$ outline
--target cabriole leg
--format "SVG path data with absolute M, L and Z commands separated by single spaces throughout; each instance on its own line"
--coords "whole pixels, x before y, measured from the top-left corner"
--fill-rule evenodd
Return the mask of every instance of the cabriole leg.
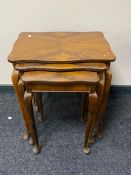
M 111 82 L 112 76 L 111 70 L 109 69 L 108 68 L 105 72 L 105 78 L 104 91 L 101 104 L 100 107 L 100 109 L 98 115 L 98 126 L 97 133 L 97 137 L 101 138 L 102 136 L 104 121 L 104 116 L 107 104 L 109 94 Z
M 93 120 L 92 125 L 90 130 L 89 141 L 88 139 L 89 143 L 94 143 L 93 131 L 95 127 L 98 120 L 98 114 L 99 110 L 101 107 L 101 103 L 103 95 L 104 85 L 104 84 L 103 80 L 102 80 L 98 82 L 97 94 L 98 98 L 97 104 L 96 117 L 93 118 Z
M 25 108 L 24 103 L 24 98 L 23 98 L 24 96 L 21 92 L 18 85 L 19 80 L 20 76 L 18 71 L 14 70 L 13 69 L 12 76 L 12 80 L 15 91 L 18 101 L 20 109 L 21 110 L 24 122 L 25 130 L 23 136 L 24 140 L 28 140 L 29 138 L 29 126 L 27 120 Z
M 90 130 L 91 128 L 93 119 L 96 118 L 97 103 L 97 95 L 96 93 L 93 93 L 89 94 L 89 104 L 88 113 L 88 117 L 86 125 L 85 136 L 84 151 L 84 153 L 89 154 L 90 152 L 89 146 L 90 144 L 88 139 L 89 139 Z
M 25 93 L 24 98 L 26 106 L 27 112 L 28 117 L 30 124 L 31 135 L 33 140 L 34 145 L 33 152 L 37 154 L 40 152 L 41 148 L 39 144 L 38 136 L 36 126 L 34 115 L 33 111 L 32 100 L 32 93 L 26 92 Z

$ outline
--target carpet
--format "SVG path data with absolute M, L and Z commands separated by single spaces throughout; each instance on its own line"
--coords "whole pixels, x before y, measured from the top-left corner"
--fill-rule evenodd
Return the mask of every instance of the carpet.
M 42 147 L 41 153 L 37 155 L 33 154 L 31 145 L 27 142 L 23 140 L 22 135 L 24 129 L 15 94 L 6 92 L 0 95 L 0 175 L 88 175 L 127 175 L 131 174 L 131 95 L 118 95 L 110 96 L 105 116 L 106 117 L 104 131 L 104 135 L 102 139 L 96 140 L 96 143 L 91 146 L 91 154 L 87 156 L 83 153 L 84 133 L 84 124 L 80 120 L 80 107 L 82 96 L 81 94 L 63 93 L 52 93 L 43 95 L 44 105 L 44 112 L 46 120 L 42 123 L 38 121 L 38 113 L 36 117 L 40 143 Z M 12 117 L 12 120 L 9 120 L 8 117 Z

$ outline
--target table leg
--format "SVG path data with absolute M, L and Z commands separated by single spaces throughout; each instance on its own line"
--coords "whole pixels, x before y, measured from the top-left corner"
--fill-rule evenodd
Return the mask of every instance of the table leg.
M 20 75 L 18 71 L 14 70 L 12 73 L 12 79 L 13 85 L 15 90 L 19 105 L 20 109 L 22 113 L 23 118 L 25 127 L 25 131 L 23 136 L 24 140 L 28 140 L 29 138 L 29 126 L 27 120 L 25 108 L 23 98 L 18 86 L 18 82 L 19 82 Z
M 26 106 L 27 113 L 28 119 L 30 123 L 31 137 L 32 135 L 34 147 L 33 150 L 33 152 L 37 154 L 40 152 L 41 148 L 39 144 L 38 136 L 37 131 L 36 124 L 33 111 L 32 100 L 32 93 L 30 93 L 26 91 L 25 90 L 24 99 Z
M 101 138 L 102 136 L 103 127 L 104 123 L 104 116 L 107 104 L 109 94 L 110 88 L 111 83 L 112 75 L 110 68 L 108 68 L 105 72 L 105 78 L 104 91 L 101 104 L 100 107 L 98 115 L 98 126 L 97 133 L 97 137 Z
M 101 107 L 101 103 L 103 95 L 104 87 L 104 83 L 103 79 L 98 82 L 97 94 L 98 98 L 97 105 L 97 110 L 96 117 L 93 118 L 92 125 L 90 131 L 88 142 L 92 144 L 93 143 L 94 143 L 93 131 L 97 122 L 98 118 L 98 113 Z
M 92 121 L 95 117 L 96 119 L 97 105 L 97 98 L 98 98 L 96 93 L 93 93 L 89 94 L 89 104 L 88 113 L 88 117 L 86 125 L 85 138 L 84 149 L 84 153 L 89 154 L 90 152 L 89 146 L 90 144 L 88 138 L 89 140 L 90 130 L 92 125 Z

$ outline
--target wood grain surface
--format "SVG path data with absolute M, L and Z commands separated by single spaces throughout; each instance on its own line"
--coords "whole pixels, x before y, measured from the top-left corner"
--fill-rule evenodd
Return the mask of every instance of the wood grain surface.
M 64 63 L 85 62 L 110 62 L 115 60 L 115 56 L 112 51 L 107 41 L 106 41 L 102 32 L 23 32 L 25 33 L 20 33 L 20 34 L 14 45 L 12 50 L 8 57 L 8 61 L 14 63 L 32 62 L 55 63 Z

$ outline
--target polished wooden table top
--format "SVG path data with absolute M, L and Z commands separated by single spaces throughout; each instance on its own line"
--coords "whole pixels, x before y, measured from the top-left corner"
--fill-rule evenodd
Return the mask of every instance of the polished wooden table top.
M 32 63 L 30 62 L 45 63 L 66 63 L 87 62 L 110 62 L 115 60 L 115 56 L 112 51 L 102 32 L 24 32 L 22 33 L 21 33 L 16 41 L 10 54 L 8 57 L 8 61 L 14 63 L 23 63 L 27 62 Z

